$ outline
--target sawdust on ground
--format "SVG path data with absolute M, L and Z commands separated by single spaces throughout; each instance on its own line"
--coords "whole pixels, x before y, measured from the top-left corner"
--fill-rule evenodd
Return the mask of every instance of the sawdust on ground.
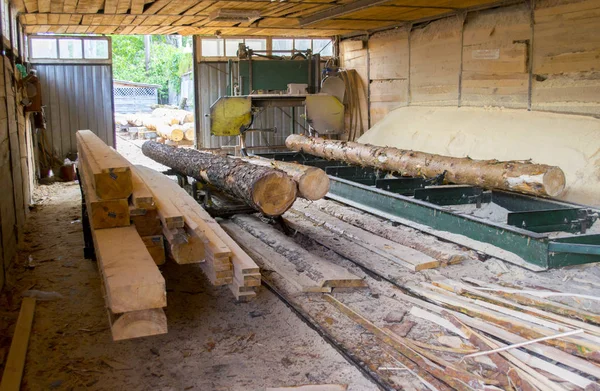
M 25 240 L 17 261 L 9 272 L 7 287 L 0 298 L 3 311 L 0 316 L 0 363 L 5 360 L 19 309 L 21 292 L 30 289 L 59 293 L 63 298 L 53 301 L 38 301 L 28 353 L 22 390 L 54 389 L 59 390 L 81 389 L 100 390 L 261 390 L 268 386 L 275 386 L 326 383 L 349 383 L 351 391 L 376 390 L 364 376 L 303 322 L 269 291 L 261 287 L 257 299 L 249 303 L 236 303 L 227 287 L 216 288 L 210 285 L 197 266 L 168 263 L 161 269 L 167 282 L 168 305 L 166 309 L 169 331 L 167 335 L 117 342 L 112 342 L 96 263 L 82 258 L 83 241 L 80 217 L 80 197 L 77 182 L 41 186 L 36 192 L 36 200 L 42 203 L 32 211 L 26 227 Z

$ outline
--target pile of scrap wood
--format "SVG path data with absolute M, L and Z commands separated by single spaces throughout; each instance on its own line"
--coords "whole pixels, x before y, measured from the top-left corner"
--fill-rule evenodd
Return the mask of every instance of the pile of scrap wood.
M 579 389 L 592 390 L 600 389 L 600 326 L 600 315 L 546 299 L 562 293 L 486 283 L 465 277 L 462 282 L 449 279 L 404 286 L 408 294 L 397 291 L 394 300 L 411 306 L 410 315 L 441 329 L 446 334 L 437 338 L 438 346 L 400 336 L 389 328 L 378 326 L 351 306 L 332 296 L 325 296 L 326 300 L 352 320 L 373 334 L 384 344 L 395 349 L 394 358 L 404 366 L 412 369 L 419 376 L 439 389 L 483 389 L 494 386 L 504 389 L 543 390 L 553 391 Z
M 134 166 L 90 131 L 77 131 L 77 140 L 79 156 L 79 173 L 94 243 L 94 247 L 103 282 L 107 304 L 110 314 L 112 332 L 114 340 L 166 333 L 167 325 L 163 309 L 166 305 L 165 282 L 157 266 L 165 262 L 165 250 L 175 262 L 181 264 L 198 263 L 210 281 L 216 285 L 229 285 L 237 300 L 248 300 L 256 295 L 255 291 L 261 280 L 258 267 L 192 197 L 179 187 L 177 183 L 157 172 L 141 166 Z

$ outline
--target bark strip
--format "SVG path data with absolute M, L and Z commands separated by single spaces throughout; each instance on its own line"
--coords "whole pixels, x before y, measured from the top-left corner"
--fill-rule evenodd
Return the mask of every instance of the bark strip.
M 491 189 L 499 189 L 536 195 L 554 197 L 560 195 L 564 190 L 566 181 L 564 173 L 559 167 L 522 161 L 476 160 L 469 158 L 459 158 L 439 155 L 416 151 L 404 150 L 392 147 L 383 147 L 366 144 L 316 138 L 293 134 L 286 139 L 286 146 L 291 150 L 304 152 L 327 159 L 337 160 L 360 166 L 367 166 L 408 176 L 432 178 L 445 172 L 445 180 L 451 183 L 466 184 Z
M 209 183 L 225 191 L 266 215 L 271 216 L 278 216 L 282 214 L 292 205 L 296 198 L 297 190 L 296 183 L 284 172 L 270 168 L 253 165 L 240 160 L 224 157 L 187 148 L 177 148 L 152 141 L 147 141 L 142 145 L 142 150 L 145 155 L 160 163 L 172 168 L 181 173 Z

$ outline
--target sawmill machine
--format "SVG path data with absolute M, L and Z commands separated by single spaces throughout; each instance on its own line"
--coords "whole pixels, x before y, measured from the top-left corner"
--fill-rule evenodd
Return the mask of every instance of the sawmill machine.
M 291 56 L 285 57 L 266 53 L 266 51 L 255 51 L 240 43 L 236 60 L 230 60 L 228 64 L 228 82 L 227 95 L 219 98 L 210 108 L 210 118 L 211 134 L 215 136 L 238 136 L 241 153 L 245 156 L 245 137 L 248 132 L 277 132 L 276 128 L 264 129 L 253 127 L 254 118 L 263 110 L 270 107 L 292 108 L 291 121 L 295 121 L 295 110 L 303 107 L 309 131 L 312 135 L 336 135 L 344 132 L 344 82 L 335 76 L 329 77 L 327 83 L 322 84 L 321 57 L 309 51 L 293 51 Z

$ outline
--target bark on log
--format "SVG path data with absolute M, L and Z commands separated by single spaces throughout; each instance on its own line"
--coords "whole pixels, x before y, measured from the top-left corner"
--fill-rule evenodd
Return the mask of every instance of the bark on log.
M 322 169 L 315 167 L 307 166 L 300 164 L 278 161 L 255 156 L 249 157 L 241 157 L 242 160 L 255 165 L 274 168 L 283 171 L 291 177 L 298 185 L 298 195 L 308 200 L 317 200 L 323 198 L 329 190 L 330 182 L 328 175 Z
M 291 150 L 304 152 L 327 159 L 338 160 L 361 166 L 367 166 L 415 177 L 424 177 L 431 178 L 446 172 L 445 179 L 449 182 L 459 184 L 466 184 L 491 189 L 500 189 L 542 196 L 558 197 L 565 189 L 565 175 L 559 167 L 520 161 L 475 160 L 468 158 L 457 158 L 389 147 L 382 147 L 358 143 L 312 138 L 302 135 L 290 135 L 286 140 L 286 146 Z
M 268 216 L 278 216 L 282 214 L 292 205 L 296 198 L 297 188 L 296 183 L 282 171 L 253 165 L 240 160 L 223 157 L 187 148 L 177 148 L 151 141 L 147 141 L 142 145 L 142 150 L 145 155 L 188 176 L 205 181 L 227 192 Z

